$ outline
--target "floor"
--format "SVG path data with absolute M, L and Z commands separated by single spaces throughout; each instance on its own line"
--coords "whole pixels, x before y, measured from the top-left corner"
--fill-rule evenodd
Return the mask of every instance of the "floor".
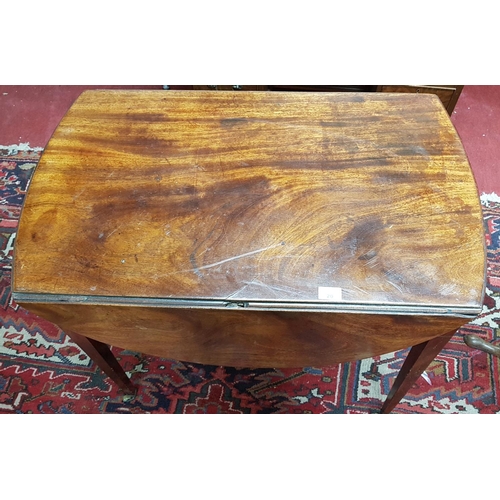
M 22 144 L 28 144 L 32 147 L 44 147 L 63 116 L 83 90 L 93 88 L 156 89 L 163 92 L 163 85 L 135 86 L 0 86 L 0 145 L 6 146 Z M 452 120 L 462 140 L 472 168 L 480 193 L 500 193 L 500 118 L 500 86 L 465 86 L 452 115 Z M 171 90 L 189 87 L 171 86 Z

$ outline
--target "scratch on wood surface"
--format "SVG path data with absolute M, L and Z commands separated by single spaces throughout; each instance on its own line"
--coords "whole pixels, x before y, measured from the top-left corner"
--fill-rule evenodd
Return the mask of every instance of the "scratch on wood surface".
M 282 287 L 275 286 L 266 284 L 258 280 L 255 280 L 255 279 L 250 282 L 245 281 L 243 282 L 247 285 L 245 286 L 256 285 L 268 289 L 276 293 L 277 292 L 286 292 L 284 293 L 300 296 L 306 295 L 299 291 L 299 290 L 289 287 L 282 286 Z
M 399 292 L 404 293 L 403 289 L 402 288 L 391 281 L 389 280 L 387 280 L 388 285 L 389 284 L 399 291 Z
M 229 299 L 237 295 L 249 287 L 253 286 L 253 285 L 262 287 L 268 289 L 276 295 L 281 297 L 281 294 L 277 292 L 283 292 L 287 294 L 291 294 L 300 297 L 307 297 L 307 295 L 299 290 L 295 289 L 291 287 L 284 286 L 280 287 L 266 284 L 254 278 L 250 281 L 243 281 L 244 285 L 230 295 L 225 298 Z
M 86 189 L 85 188 L 81 190 L 78 194 L 73 197 L 73 200 L 75 200 L 79 197 L 84 193 Z
M 233 297 L 239 293 L 241 292 L 248 287 L 248 284 L 246 284 L 240 288 L 239 289 L 228 296 L 227 295 L 226 299 L 229 299 Z
M 197 266 L 197 265 L 194 253 L 193 252 L 190 256 L 190 260 L 191 264 L 193 267 L 193 271 L 197 276 L 202 277 L 203 277 L 203 274 L 200 272 L 198 267 Z
M 112 231 L 107 235 L 107 239 L 108 238 L 113 234 L 119 229 L 123 226 L 123 224 L 119 226 Z
M 274 248 L 284 245 L 284 242 L 272 245 L 249 252 L 241 254 L 210 264 L 198 267 L 195 261 L 193 254 L 190 259 L 193 266 L 193 270 L 197 275 L 200 270 L 207 269 L 229 262 L 246 257 L 260 253 L 268 250 Z
M 351 285 L 352 289 L 357 291 L 364 295 L 370 295 L 370 292 L 367 291 L 355 285 Z
M 460 291 L 456 284 L 450 283 L 448 284 L 444 284 L 440 286 L 439 291 L 442 295 L 451 295 L 458 294 Z

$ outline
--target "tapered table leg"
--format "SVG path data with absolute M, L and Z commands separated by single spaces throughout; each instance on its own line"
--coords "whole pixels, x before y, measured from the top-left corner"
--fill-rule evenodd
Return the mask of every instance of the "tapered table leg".
M 125 392 L 129 394 L 136 394 L 136 389 L 118 362 L 108 346 L 103 343 L 73 332 L 65 331 L 68 335 L 98 366 L 108 376 Z
M 418 379 L 422 373 L 435 358 L 456 332 L 453 331 L 446 334 L 422 343 L 412 347 L 390 391 L 388 396 L 381 409 L 381 413 L 387 413 L 391 412 Z

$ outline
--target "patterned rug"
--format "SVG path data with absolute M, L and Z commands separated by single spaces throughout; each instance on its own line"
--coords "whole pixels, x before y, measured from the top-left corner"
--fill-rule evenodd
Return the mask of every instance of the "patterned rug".
M 58 327 L 26 312 L 11 300 L 10 287 L 13 246 L 23 198 L 41 151 L 22 145 L 0 150 L 0 413 L 325 413 L 377 413 L 386 397 L 408 351 L 404 350 L 356 362 L 327 367 L 299 367 L 295 369 L 238 369 L 189 363 L 149 356 L 116 348 L 111 349 L 139 389 L 135 397 L 123 396 L 114 385 Z M 499 386 L 499 359 L 465 346 L 462 334 L 473 333 L 498 344 L 500 293 L 500 199 L 495 195 L 483 195 L 482 200 L 489 264 L 486 296 L 482 314 L 457 333 L 392 413 L 500 413 Z

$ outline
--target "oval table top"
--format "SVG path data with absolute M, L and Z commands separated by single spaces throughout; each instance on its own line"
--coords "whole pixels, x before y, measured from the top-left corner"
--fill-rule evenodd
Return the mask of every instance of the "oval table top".
M 18 297 L 59 301 L 70 295 L 78 301 L 145 303 L 157 301 L 215 308 L 232 302 L 261 308 L 381 311 L 410 310 L 414 312 L 475 315 L 481 311 L 485 271 L 485 256 L 481 209 L 475 183 L 462 143 L 437 96 L 404 94 L 159 91 L 85 91 L 62 120 L 42 156 L 26 197 L 16 242 L 13 290 Z

